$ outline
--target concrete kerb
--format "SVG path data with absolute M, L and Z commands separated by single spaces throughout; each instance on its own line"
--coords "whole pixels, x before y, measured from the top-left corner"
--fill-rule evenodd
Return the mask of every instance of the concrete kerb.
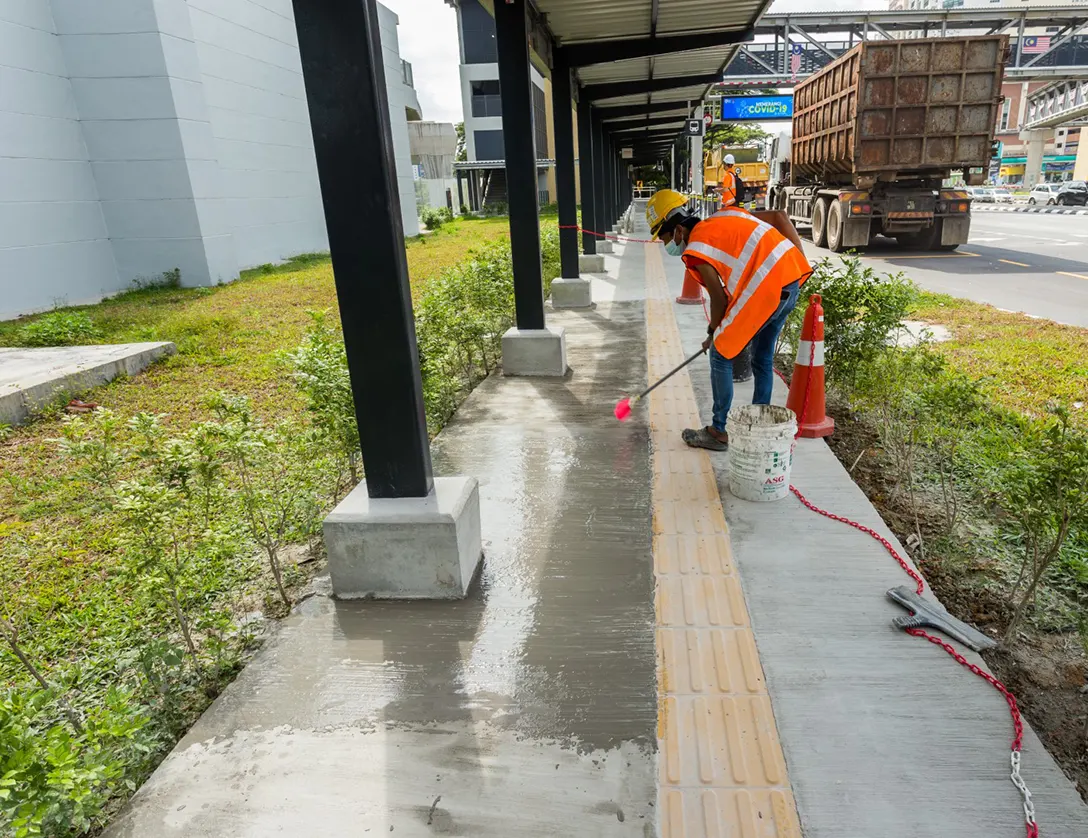
M 609 240 L 603 239 L 596 242 L 596 249 L 599 254 L 613 254 L 613 243 Z
M 18 425 L 26 421 L 59 398 L 80 393 L 110 381 L 121 375 L 137 375 L 155 362 L 176 352 L 175 344 L 167 342 L 42 348 L 0 348 L 0 361 L 3 365 L 3 372 L 0 376 L 0 424 Z
M 477 479 L 469 477 L 438 477 L 428 497 L 371 499 L 363 481 L 325 519 L 323 527 L 333 592 L 338 599 L 460 599 L 466 596 L 482 557 L 480 501 Z
M 1052 206 L 1039 206 L 1035 205 L 1015 206 L 980 205 L 975 203 L 972 207 L 972 211 L 993 212 L 1015 212 L 1020 213 L 1074 215 L 1088 215 L 1088 208 L 1080 209 Z

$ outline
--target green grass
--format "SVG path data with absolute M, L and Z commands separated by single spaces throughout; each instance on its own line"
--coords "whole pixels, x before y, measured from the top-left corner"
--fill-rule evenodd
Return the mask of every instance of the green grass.
M 269 422 L 302 412 L 303 403 L 281 356 L 297 346 L 311 321 L 310 310 L 327 310 L 338 320 L 331 264 L 325 255 L 308 253 L 277 267 L 266 266 L 245 272 L 236 283 L 207 289 L 141 288 L 97 304 L 63 311 L 87 315 L 103 343 L 168 340 L 177 343 L 178 354 L 136 377 L 119 379 L 83 395 L 126 417 L 142 411 L 166 415 L 164 422 L 173 434 L 211 416 L 203 400 L 209 393 L 224 390 L 251 396 L 256 414 Z M 63 417 L 55 410 L 0 437 L 0 609 L 22 614 L 33 629 L 24 639 L 46 667 L 82 661 L 96 667 L 123 646 L 125 634 L 158 622 L 168 626 L 169 615 L 127 613 L 123 602 L 118 602 L 113 565 L 118 550 L 109 520 L 92 513 L 94 499 L 86 497 L 57 450 Z M 406 247 L 413 292 L 483 243 L 509 237 L 506 218 L 454 221 L 436 233 L 407 241 Z M 40 316 L 0 324 L 0 345 L 16 345 L 28 324 L 44 318 Z M 259 562 L 235 568 L 224 587 L 242 591 L 248 578 L 260 574 Z M 0 685 L 20 673 L 12 655 L 0 653 Z
M 938 346 L 952 367 L 982 381 L 984 390 L 997 405 L 1035 417 L 1044 416 L 1047 403 L 1056 401 L 1069 407 L 1074 423 L 1088 428 L 1088 329 L 1064 325 L 1015 313 L 1001 311 L 991 306 L 943 295 L 922 293 L 913 317 L 949 328 L 955 339 Z

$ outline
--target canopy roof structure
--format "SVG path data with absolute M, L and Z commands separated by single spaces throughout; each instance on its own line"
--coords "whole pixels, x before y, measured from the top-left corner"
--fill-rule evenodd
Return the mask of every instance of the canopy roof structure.
M 532 61 L 542 70 L 571 69 L 574 79 L 576 100 L 590 102 L 608 133 L 624 131 L 624 142 L 640 148 L 668 146 L 668 135 L 679 133 L 693 106 L 702 100 L 714 83 L 719 82 L 740 46 L 751 40 L 756 26 L 772 0 L 591 0 L 530 0 Z M 648 137 L 630 131 L 641 126 L 651 130 Z M 483 0 L 483 5 L 493 12 L 495 0 Z M 456 7 L 458 0 L 446 0 Z

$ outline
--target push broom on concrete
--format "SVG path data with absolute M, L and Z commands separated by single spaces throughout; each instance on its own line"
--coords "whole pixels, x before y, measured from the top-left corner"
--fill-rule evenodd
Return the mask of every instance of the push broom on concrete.
M 638 395 L 620 400 L 615 406 L 614 413 L 618 420 L 625 421 L 629 418 L 635 405 L 668 379 L 687 366 L 697 358 L 704 354 L 706 350 L 701 349 L 684 361 Z

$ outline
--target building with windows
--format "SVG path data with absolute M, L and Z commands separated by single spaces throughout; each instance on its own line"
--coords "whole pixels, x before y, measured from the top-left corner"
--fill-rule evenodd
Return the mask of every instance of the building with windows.
M 130 0 L 106 3 L 83 0 L 22 0 L 0 4 L 0 134 L 4 139 L 0 173 L 0 319 L 63 305 L 93 302 L 178 268 L 183 286 L 207 286 L 236 279 L 241 269 L 328 247 L 291 0 Z M 406 119 L 420 117 L 409 65 L 399 59 L 396 15 L 379 5 L 381 35 L 405 232 L 419 232 Z
M 446 0 L 457 9 L 461 61 L 460 70 L 467 162 L 457 164 L 457 170 L 464 175 L 468 188 L 464 203 L 475 210 L 506 203 L 505 157 L 495 24 L 493 16 L 480 0 Z M 531 68 L 535 147 L 538 161 L 538 191 L 541 204 L 554 203 L 553 150 L 551 140 L 551 82 L 537 66 Z
M 1003 101 L 994 138 L 1001 144 L 1000 163 L 996 179 L 1003 184 L 1014 185 L 1024 183 L 1027 160 L 1027 142 L 1021 135 L 1021 129 L 1026 117 L 1028 95 L 1050 83 L 1047 81 L 1005 81 L 1002 86 Z M 1059 182 L 1073 178 L 1081 131 L 1078 127 L 1050 129 L 1044 143 L 1041 180 L 1045 182 Z

